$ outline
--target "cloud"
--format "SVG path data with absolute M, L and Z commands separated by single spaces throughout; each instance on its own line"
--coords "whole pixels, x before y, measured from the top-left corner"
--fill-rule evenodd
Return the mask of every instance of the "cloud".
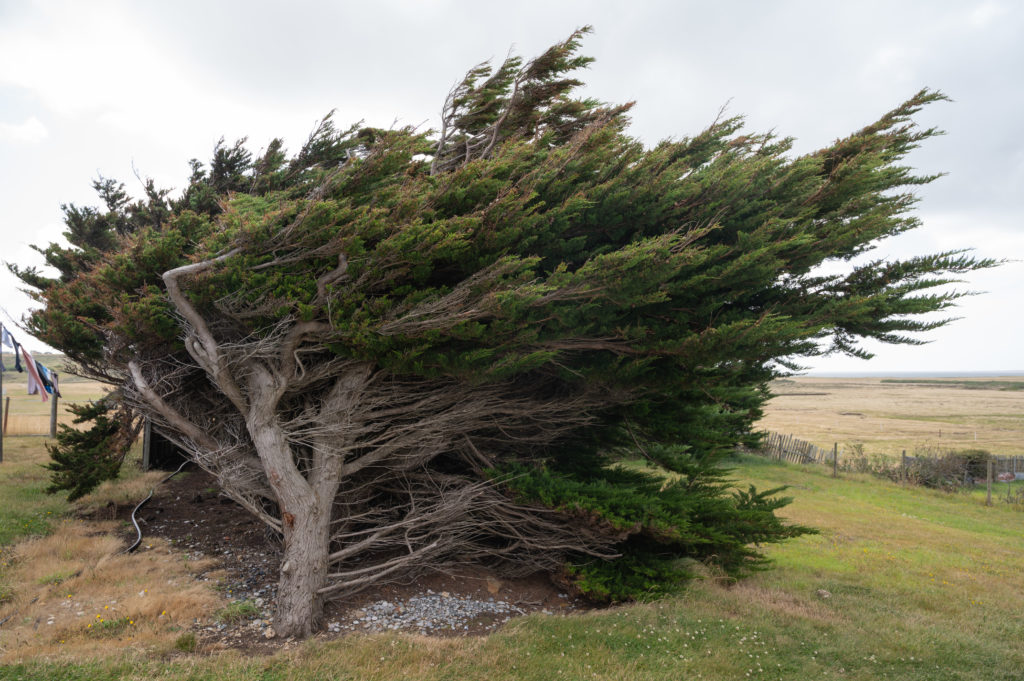
M 40 142 L 48 136 L 48 131 L 44 124 L 35 116 L 31 116 L 20 124 L 15 124 L 0 122 L 0 142 L 8 142 L 34 144 Z
M 103 111 L 119 101 L 135 102 L 140 107 L 152 107 L 185 84 L 185 79 L 170 56 L 163 53 L 144 27 L 137 25 L 127 11 L 116 2 L 103 1 L 96 3 L 59 2 L 39 4 L 0 26 L 0 84 L 20 89 L 60 116 L 76 116 L 86 112 Z
M 1007 13 L 1007 9 L 1000 4 L 993 2 L 985 2 L 977 7 L 970 13 L 969 20 L 970 24 L 974 27 L 980 29 L 988 27 L 994 20 Z

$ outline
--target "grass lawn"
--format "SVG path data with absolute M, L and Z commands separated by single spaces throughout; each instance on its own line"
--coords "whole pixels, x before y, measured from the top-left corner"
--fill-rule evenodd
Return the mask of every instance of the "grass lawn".
M 567 617 L 536 615 L 516 620 L 489 638 L 441 639 L 392 634 L 295 643 L 270 658 L 237 653 L 179 652 L 173 646 L 184 630 L 149 622 L 151 636 L 144 646 L 118 631 L 107 637 L 53 642 L 46 654 L 20 658 L 0 626 L 0 652 L 9 663 L 0 669 L 0 679 L 187 679 L 191 680 L 484 679 L 788 679 L 1015 680 L 1024 676 L 1024 646 L 1019 645 L 1024 602 L 1024 512 L 1000 500 L 988 508 L 977 494 L 951 495 L 855 475 L 832 479 L 828 467 L 780 464 L 749 456 L 738 462 L 734 476 L 761 488 L 786 484 L 795 502 L 782 512 L 791 520 L 820 528 L 821 533 L 769 548 L 776 567 L 729 587 L 709 576 L 694 582 L 678 596 L 653 603 L 629 605 Z M 34 493 L 21 497 L 7 489 L 32 477 L 5 463 L 0 475 L 0 492 L 9 496 L 0 514 L 17 513 L 16 527 L 33 517 L 40 532 L 61 509 L 61 501 Z M 5 542 L 27 533 L 27 528 L 6 536 Z
M 47 495 L 43 491 L 48 483 L 48 472 L 41 466 L 47 459 L 44 444 L 50 440 L 44 437 L 9 437 L 4 439 L 4 459 L 0 467 L 0 550 L 4 550 L 17 539 L 48 532 L 54 521 L 67 511 L 68 505 L 62 496 Z

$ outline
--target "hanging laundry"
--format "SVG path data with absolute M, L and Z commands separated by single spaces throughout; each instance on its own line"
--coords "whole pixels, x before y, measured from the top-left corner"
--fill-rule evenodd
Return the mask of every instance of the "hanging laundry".
M 56 394 L 57 397 L 62 397 L 59 392 L 55 378 L 56 372 L 51 371 L 49 368 L 37 361 L 35 361 L 36 368 L 42 380 L 42 384 L 48 394 Z
M 46 402 L 49 398 L 42 379 L 36 367 L 36 364 L 27 348 L 21 345 L 21 351 L 28 369 L 27 391 L 29 395 L 36 394 L 37 392 L 41 395 L 42 401 Z
M 0 325 L 0 342 L 5 346 L 10 347 L 14 350 L 15 364 L 15 370 L 19 372 L 19 373 L 24 371 L 21 365 L 20 360 L 21 360 L 19 352 L 20 348 L 19 344 L 4 326 Z
M 35 364 L 36 370 L 40 377 L 43 387 L 48 394 L 53 394 L 53 385 L 49 370 L 36 359 Z

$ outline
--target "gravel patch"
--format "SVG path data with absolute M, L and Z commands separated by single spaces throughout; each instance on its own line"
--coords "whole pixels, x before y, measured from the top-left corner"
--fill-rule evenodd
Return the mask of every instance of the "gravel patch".
M 471 623 L 476 628 L 487 630 L 496 628 L 514 616 L 525 614 L 525 611 L 506 601 L 493 598 L 482 600 L 472 597 L 427 589 L 426 593 L 403 600 L 381 600 L 365 605 L 362 609 L 351 612 L 346 620 L 328 622 L 328 631 L 336 633 L 352 631 L 379 632 L 393 630 L 417 631 L 422 634 L 451 633 L 470 630 Z

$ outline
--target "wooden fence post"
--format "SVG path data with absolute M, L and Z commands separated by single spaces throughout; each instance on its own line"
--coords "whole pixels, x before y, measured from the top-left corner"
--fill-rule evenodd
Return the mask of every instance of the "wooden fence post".
M 902 482 L 906 482 L 907 476 L 907 461 L 906 450 L 904 449 L 901 456 L 901 463 L 900 478 Z
M 53 392 L 51 405 L 50 424 L 50 431 L 49 436 L 55 439 L 57 432 L 58 397 L 58 389 L 59 381 L 57 372 L 51 372 L 52 378 Z
M 838 475 L 838 443 L 835 441 L 833 451 L 833 476 L 835 479 Z
M 992 506 L 992 493 L 993 471 L 993 464 L 991 458 L 987 462 L 987 485 L 986 506 Z

